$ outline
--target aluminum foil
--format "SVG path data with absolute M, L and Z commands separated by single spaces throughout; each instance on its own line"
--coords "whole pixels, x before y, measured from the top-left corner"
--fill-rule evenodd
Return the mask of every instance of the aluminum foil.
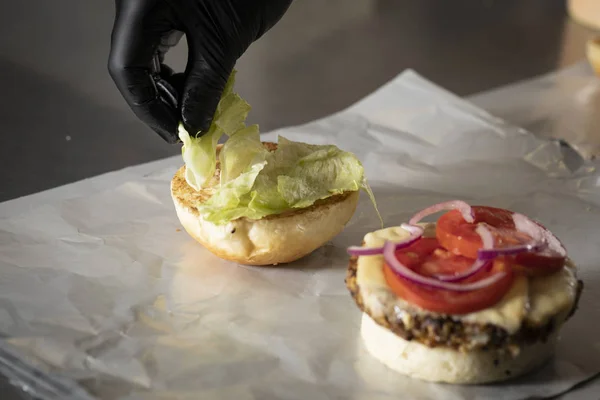
M 584 61 L 561 70 L 471 97 L 469 100 L 498 117 L 522 127 L 539 136 L 563 140 L 576 150 L 585 159 L 591 160 L 600 156 L 600 77 L 595 76 L 588 62 Z
M 365 233 L 378 228 L 378 219 L 367 197 L 363 194 L 356 214 L 343 233 L 311 255 L 291 265 L 274 268 L 240 266 L 218 259 L 192 240 L 180 227 L 169 195 L 169 182 L 182 160 L 178 157 L 133 167 L 0 205 L 0 333 L 0 371 L 23 389 L 45 399 L 306 399 L 434 399 L 545 398 L 563 393 L 600 373 L 600 325 L 593 320 L 600 315 L 600 271 L 597 255 L 600 219 L 600 175 L 594 164 L 556 142 L 538 138 L 524 130 L 508 124 L 432 84 L 412 71 L 406 71 L 376 92 L 339 114 L 302 126 L 284 129 L 264 135 L 264 140 L 275 140 L 277 135 L 313 143 L 332 143 L 357 154 L 362 160 L 386 224 L 393 225 L 407 220 L 414 212 L 438 201 L 460 198 L 470 202 L 509 208 L 541 220 L 562 239 L 586 283 L 579 310 L 565 327 L 555 357 L 544 368 L 524 378 L 496 385 L 462 387 L 421 382 L 394 374 L 369 356 L 359 338 L 360 313 L 343 284 L 347 263 L 346 246 L 359 243 Z

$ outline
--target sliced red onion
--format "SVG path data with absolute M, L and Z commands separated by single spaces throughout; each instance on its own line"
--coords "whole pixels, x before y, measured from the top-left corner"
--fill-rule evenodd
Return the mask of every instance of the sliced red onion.
M 382 254 L 383 250 L 383 247 L 369 247 L 355 246 L 351 246 L 347 248 L 348 255 L 349 254 L 353 256 L 369 256 Z
M 560 256 L 566 256 L 566 251 L 564 247 L 556 237 L 549 231 L 529 218 L 519 213 L 513 213 L 513 220 L 516 230 L 527 235 L 533 239 L 522 245 L 490 249 L 483 248 L 478 251 L 478 257 L 484 259 L 491 259 L 502 256 L 514 255 L 527 252 L 548 252 L 552 255 L 556 254 Z
M 464 280 L 474 275 L 489 265 L 494 257 L 486 258 L 478 257 L 469 269 L 459 274 L 443 274 L 434 276 L 439 280 L 447 282 L 456 282 Z M 476 229 L 476 231 L 482 239 L 483 247 L 487 251 L 493 250 L 494 242 L 493 236 L 488 228 L 483 224 L 479 224 Z
M 420 237 L 422 236 L 424 232 L 424 228 L 422 226 L 416 225 L 407 224 L 403 223 L 400 227 L 405 230 L 409 232 L 411 235 L 411 237 L 416 236 Z
M 407 247 L 414 243 L 422 237 L 424 230 L 421 226 L 405 224 L 402 224 L 400 227 L 410 233 L 410 236 L 406 239 L 399 242 L 394 242 L 395 250 Z M 350 255 L 359 256 L 368 256 L 382 254 L 383 252 L 383 247 L 372 247 L 351 246 L 347 250 Z
M 396 250 L 394 242 L 386 242 L 383 249 L 383 254 L 387 264 L 392 268 L 394 272 L 402 278 L 407 280 L 413 283 L 432 288 L 440 289 L 459 292 L 466 292 L 481 289 L 489 286 L 497 282 L 505 276 L 506 272 L 499 272 L 487 278 L 475 282 L 463 284 L 442 281 L 436 278 L 432 278 L 426 277 L 415 272 L 405 266 L 396 258 L 395 253 Z
M 479 223 L 476 229 L 476 233 L 481 237 L 482 241 L 482 249 L 488 250 L 489 249 L 493 249 L 494 245 L 494 238 L 491 232 L 487 227 L 485 224 L 483 224 Z
M 539 224 L 524 215 L 517 213 L 513 213 L 513 221 L 517 230 L 530 236 L 538 244 L 543 247 L 538 250 L 530 250 L 533 251 L 547 251 L 555 254 L 561 257 L 567 257 L 567 251 L 558 238 L 551 232 Z
M 427 216 L 431 215 L 443 210 L 451 210 L 456 209 L 460 211 L 462 215 L 466 222 L 470 223 L 474 223 L 474 215 L 471 206 L 465 202 L 460 200 L 451 201 L 440 203 L 427 208 L 421 211 L 412 217 L 409 221 L 409 225 L 415 225 Z
M 535 227 L 529 225 L 533 224 L 537 227 L 539 226 L 528 218 L 520 214 L 513 214 L 513 219 L 517 231 L 524 233 L 532 237 L 532 240 L 526 243 L 521 245 L 498 248 L 494 248 L 494 241 L 490 231 L 487 228 L 478 232 L 484 241 L 483 248 L 478 250 L 478 259 L 490 260 L 500 256 L 504 256 L 513 255 L 525 252 L 535 252 L 543 250 L 547 245 L 545 240 L 541 239 L 539 232 L 535 230 Z M 487 236 L 487 240 L 491 240 L 491 246 L 486 246 L 483 234 Z M 517 215 L 517 219 L 515 222 L 515 215 Z
M 499 248 L 487 249 L 478 249 L 478 259 L 489 260 L 496 258 L 500 256 L 507 256 L 514 255 L 526 252 L 538 252 L 544 250 L 547 246 L 546 242 L 538 242 L 533 240 L 522 245 Z

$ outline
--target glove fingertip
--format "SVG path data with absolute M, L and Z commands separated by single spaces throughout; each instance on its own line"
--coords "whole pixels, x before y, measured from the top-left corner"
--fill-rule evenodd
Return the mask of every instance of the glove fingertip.
M 215 114 L 220 97 L 220 93 L 209 91 L 196 91 L 200 88 L 195 88 L 196 90 L 191 89 L 184 93 L 183 100 L 181 103 L 181 115 L 184 128 L 191 134 L 197 136 L 201 136 L 209 130 Z
M 191 111 L 182 110 L 182 123 L 187 132 L 194 136 L 199 137 L 206 133 L 209 129 L 212 122 L 213 117 L 206 115 L 200 118 L 198 114 Z

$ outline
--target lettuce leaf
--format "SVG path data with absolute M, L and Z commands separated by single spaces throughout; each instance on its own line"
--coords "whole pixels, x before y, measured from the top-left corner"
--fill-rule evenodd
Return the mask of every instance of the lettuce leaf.
M 237 178 L 224 184 L 200 209 L 207 220 L 219 224 L 225 224 L 233 219 L 242 217 L 257 219 L 296 208 L 309 207 L 318 200 L 348 191 L 367 189 L 363 166 L 355 155 L 330 145 L 321 146 L 292 141 L 280 136 L 277 150 L 270 153 L 260 153 L 262 162 L 249 163 L 247 168 L 254 172 L 257 165 L 262 166 L 258 174 L 244 172 Z M 225 158 L 232 157 L 237 152 L 242 159 L 248 146 L 231 147 Z M 242 131 L 228 140 L 241 140 Z M 252 144 L 256 137 L 250 133 L 245 133 Z M 244 182 L 243 187 L 239 186 L 238 182 Z M 368 188 L 368 193 L 373 200 L 372 194 Z M 249 185 L 253 178 L 253 184 Z
M 376 200 L 373 192 L 366 178 L 367 177 L 363 177 L 363 181 L 361 183 L 361 189 L 366 192 L 371 202 L 378 217 L 380 224 L 380 225 L 383 230 L 384 224 L 382 217 L 378 208 Z
M 252 199 L 249 204 L 249 208 L 256 213 L 263 216 L 280 213 L 290 209 L 290 205 L 280 193 L 278 189 L 278 177 L 283 176 L 295 165 L 295 161 L 310 154 L 316 149 L 316 146 L 298 142 L 293 142 L 281 136 L 279 136 L 277 149 L 273 152 L 269 153 L 266 159 L 268 164 L 258 177 L 252 192 Z
M 185 178 L 188 184 L 196 190 L 200 190 L 207 181 L 215 174 L 216 164 L 216 148 L 222 133 L 211 126 L 211 130 L 206 134 L 199 138 L 191 137 L 180 123 L 179 130 L 179 139 L 183 142 L 182 155 L 186 167 L 185 172 Z
M 226 141 L 219 155 L 220 167 L 220 183 L 224 184 L 236 178 L 257 163 L 261 163 L 265 160 L 269 153 L 261 143 L 260 138 L 259 130 L 257 125 L 251 125 L 238 131 Z
M 258 175 L 268 162 L 265 161 L 253 164 L 247 171 L 242 173 L 234 179 L 220 186 L 218 190 L 205 202 L 198 206 L 199 212 L 203 214 L 205 219 L 209 221 L 222 224 L 241 217 L 246 217 L 253 218 L 256 216 L 249 212 L 248 205 L 250 198 L 250 192 Z
M 274 214 L 293 208 L 304 208 L 310 206 L 316 201 L 347 191 L 359 191 L 364 172 L 362 165 L 354 155 L 331 145 L 312 145 L 299 142 L 293 142 L 280 135 L 277 150 L 267 157 L 268 164 L 257 179 L 253 191 L 253 197 L 249 207 L 255 211 L 267 214 Z
M 363 166 L 354 155 L 332 146 L 327 146 L 297 160 L 295 164 L 286 175 L 278 176 L 277 181 L 278 191 L 288 204 L 294 208 L 303 208 L 311 205 L 318 200 L 324 199 L 330 196 L 348 191 L 358 191 L 364 175 Z
M 205 219 L 216 224 L 225 224 L 237 218 L 259 219 L 269 215 L 277 214 L 293 209 L 309 207 L 317 201 L 348 191 L 366 190 L 379 215 L 373 194 L 365 179 L 363 166 L 354 154 L 343 151 L 334 145 L 315 145 L 291 141 L 280 135 L 277 148 L 273 153 L 266 150 L 260 140 L 258 125 L 244 126 L 250 106 L 233 91 L 235 71 L 228 82 L 218 106 L 212 123 L 208 131 L 200 137 L 191 136 L 181 125 L 178 133 L 183 143 L 182 154 L 186 167 L 186 180 L 195 190 L 199 190 L 214 176 L 216 168 L 216 146 L 223 135 L 229 136 L 219 155 L 220 169 L 220 185 L 213 188 L 214 192 L 210 199 L 196 206 Z
M 200 190 L 215 173 L 216 169 L 216 147 L 223 134 L 231 136 L 245 127 L 245 121 L 250 110 L 250 105 L 233 91 L 236 71 L 233 71 L 226 85 L 211 124 L 207 132 L 201 136 L 189 134 L 181 123 L 178 130 L 179 138 L 183 143 L 182 156 L 186 166 L 185 177 L 188 184 L 196 190 Z

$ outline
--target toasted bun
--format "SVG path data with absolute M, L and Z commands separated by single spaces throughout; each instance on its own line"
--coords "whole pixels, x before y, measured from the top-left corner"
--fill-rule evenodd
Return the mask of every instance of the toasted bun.
M 359 191 L 348 192 L 320 201 L 309 207 L 267 217 L 257 220 L 242 218 L 234 220 L 224 225 L 217 225 L 204 219 L 195 206 L 199 202 L 206 201 L 212 194 L 215 186 L 219 184 L 219 163 L 215 175 L 206 187 L 198 192 L 187 184 L 184 176 L 185 166 L 179 169 L 171 181 L 171 194 L 179 220 L 188 234 L 217 256 L 228 260 L 247 265 L 274 265 L 292 262 L 309 254 L 326 243 L 342 231 L 355 212 L 359 197 Z M 276 143 L 264 143 L 265 147 L 271 151 L 276 150 Z M 219 145 L 217 152 L 221 149 Z
M 545 342 L 539 342 L 523 348 L 515 358 L 508 355 L 503 356 L 493 351 L 478 351 L 462 352 L 448 348 L 431 348 L 420 343 L 406 340 L 396 335 L 391 331 L 379 325 L 367 314 L 363 312 L 361 328 L 361 334 L 363 342 L 368 352 L 375 358 L 394 371 L 415 378 L 428 381 L 457 384 L 481 384 L 502 381 L 524 375 L 543 364 L 553 354 L 553 350 L 557 340 L 557 333 L 551 334 Z

